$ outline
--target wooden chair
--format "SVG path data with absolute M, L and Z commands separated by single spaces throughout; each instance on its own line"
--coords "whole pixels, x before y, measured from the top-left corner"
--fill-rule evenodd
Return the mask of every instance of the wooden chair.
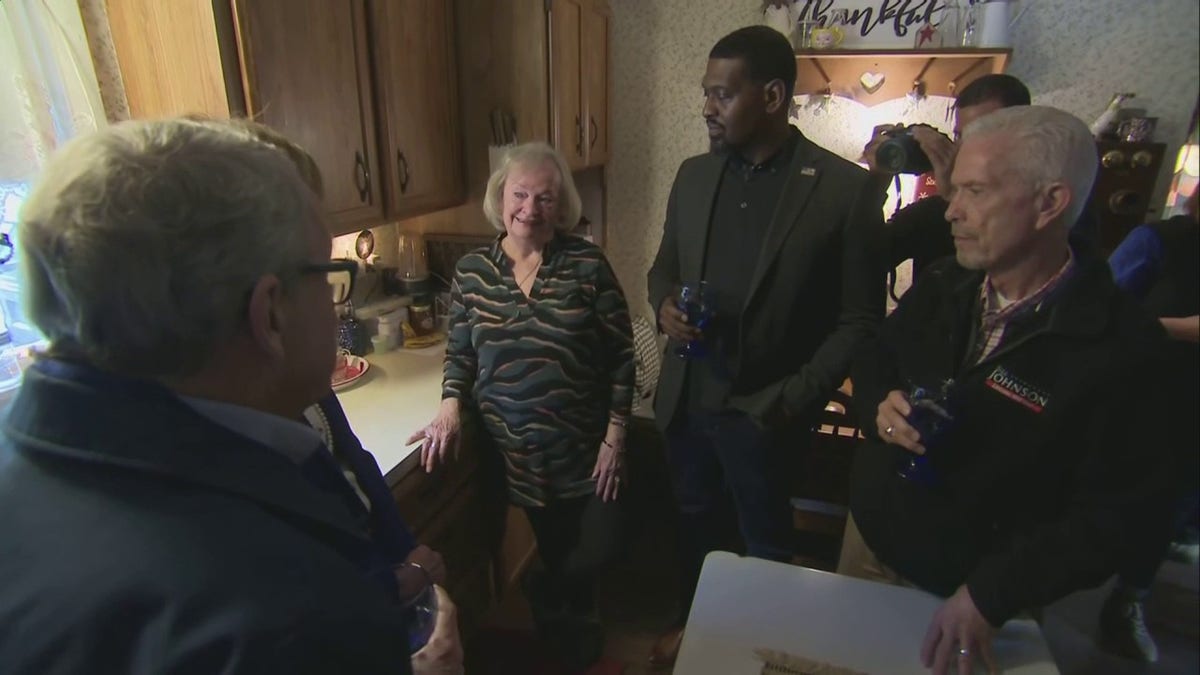
M 850 472 L 855 448 L 862 436 L 858 429 L 848 382 L 836 391 L 820 416 L 811 433 L 811 445 L 797 472 L 792 492 L 793 524 L 797 532 L 832 539 L 833 551 L 839 550 L 848 512 Z

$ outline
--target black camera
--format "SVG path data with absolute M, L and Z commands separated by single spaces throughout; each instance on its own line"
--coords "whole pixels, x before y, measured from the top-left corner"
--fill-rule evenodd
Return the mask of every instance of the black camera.
M 922 174 L 931 171 L 933 167 L 928 157 L 911 133 L 912 127 L 928 125 L 915 125 L 889 132 L 889 137 L 879 145 L 876 151 L 876 165 L 879 170 L 891 173 Z

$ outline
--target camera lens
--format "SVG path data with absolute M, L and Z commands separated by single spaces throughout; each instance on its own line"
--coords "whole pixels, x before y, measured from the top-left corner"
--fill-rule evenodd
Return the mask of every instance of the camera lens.
M 904 145 L 899 138 L 892 138 L 885 141 L 876 149 L 876 165 L 882 170 L 892 173 L 902 173 L 908 161 L 908 154 Z
M 893 173 L 920 174 L 932 170 L 932 165 L 929 160 L 915 139 L 905 129 L 905 131 L 881 143 L 876 152 L 876 164 L 880 169 Z

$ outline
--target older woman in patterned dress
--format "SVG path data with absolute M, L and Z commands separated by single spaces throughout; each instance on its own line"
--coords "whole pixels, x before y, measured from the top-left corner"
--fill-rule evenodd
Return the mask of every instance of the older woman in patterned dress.
M 466 255 L 458 262 L 451 290 L 452 299 L 441 408 L 432 422 L 411 436 L 408 442 L 421 442 L 422 461 L 429 471 L 457 440 L 463 407 L 473 407 L 505 459 L 509 500 L 526 510 L 547 573 L 527 584 L 526 590 L 542 630 L 581 668 L 598 658 L 602 640 L 594 608 L 594 576 L 619 550 L 620 515 L 616 502 L 621 493 L 625 433 L 633 396 L 634 366 L 630 318 L 624 295 L 600 247 L 568 233 L 580 219 L 581 202 L 564 159 L 546 143 L 533 143 L 514 147 L 488 183 L 483 212 L 501 233 L 492 244 Z

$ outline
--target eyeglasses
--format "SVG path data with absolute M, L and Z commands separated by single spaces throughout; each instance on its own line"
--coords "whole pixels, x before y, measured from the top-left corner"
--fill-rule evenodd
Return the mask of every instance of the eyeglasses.
M 310 263 L 302 265 L 298 271 L 302 274 L 315 274 L 320 273 L 327 275 L 327 283 L 331 286 L 334 304 L 344 304 L 350 299 L 358 266 L 356 261 L 349 259 L 335 259 L 325 263 Z

